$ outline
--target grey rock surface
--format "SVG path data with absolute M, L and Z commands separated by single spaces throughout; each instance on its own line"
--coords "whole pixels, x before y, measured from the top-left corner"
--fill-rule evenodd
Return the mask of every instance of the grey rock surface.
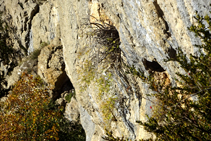
M 64 68 L 60 57 L 63 58 L 65 65 L 65 75 L 67 74 L 76 91 L 76 100 L 73 105 L 78 105 L 71 111 L 71 102 L 67 106 L 66 115 L 74 115 L 80 114 L 81 123 L 86 132 L 86 141 L 93 141 L 102 140 L 102 136 L 106 134 L 104 129 L 109 125 L 115 136 L 123 136 L 132 140 L 147 139 L 154 136 L 143 129 L 136 121 L 147 121 L 146 114 L 150 115 L 151 111 L 150 106 L 154 106 L 152 102 L 148 100 L 146 94 L 151 93 L 147 85 L 141 79 L 129 74 L 125 74 L 124 67 L 112 72 L 112 84 L 108 93 L 104 93 L 103 98 L 99 100 L 98 96 L 100 88 L 95 79 L 91 82 L 89 86 L 82 89 L 85 84 L 82 80 L 82 76 L 91 77 L 87 73 L 84 67 L 86 60 L 90 59 L 90 54 L 94 53 L 93 47 L 98 45 L 90 34 L 92 29 L 87 25 L 96 19 L 108 21 L 115 26 L 119 34 L 121 54 L 121 58 L 128 64 L 144 72 L 145 76 L 149 74 L 150 64 L 156 61 L 163 71 L 158 73 L 158 78 L 162 80 L 161 76 L 166 75 L 171 82 L 174 77 L 176 72 L 183 72 L 175 62 L 163 62 L 168 57 L 173 57 L 179 46 L 187 54 L 197 54 L 197 49 L 193 44 L 201 44 L 200 39 L 196 38 L 187 28 L 196 22 L 193 17 L 197 10 L 201 15 L 210 14 L 211 8 L 207 5 L 211 4 L 211 0 L 117 0 L 113 1 L 103 0 L 94 0 L 90 1 L 84 0 L 46 0 L 43 4 L 39 5 L 31 0 L 26 1 L 24 0 L 15 1 L 11 0 L 1 0 L 1 4 L 5 7 L 6 13 L 10 15 L 11 24 L 17 28 L 17 32 L 14 39 L 14 46 L 20 49 L 20 45 L 27 49 L 29 53 L 36 49 L 40 48 L 40 44 L 44 42 L 50 42 L 55 48 L 51 47 L 47 47 L 43 49 L 39 57 L 38 68 L 38 74 L 48 83 L 53 87 L 58 84 L 58 88 L 60 83 L 56 83 L 62 77 L 57 77 L 64 73 Z M 109 98 L 118 98 L 111 111 L 116 119 L 106 123 L 104 120 L 104 115 L 102 111 L 102 103 L 106 102 Z M 98 71 L 102 73 L 96 75 L 102 76 L 108 79 L 107 72 L 112 66 L 103 69 L 103 65 L 99 64 Z M 60 44 L 64 47 L 62 53 L 58 47 Z M 68 120 L 75 119 L 73 117 Z

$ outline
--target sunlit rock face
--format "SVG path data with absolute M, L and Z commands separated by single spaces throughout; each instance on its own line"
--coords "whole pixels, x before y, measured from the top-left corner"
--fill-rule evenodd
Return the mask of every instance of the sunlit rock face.
M 145 131 L 136 121 L 146 121 L 146 114 L 151 115 L 153 103 L 148 100 L 147 94 L 151 93 L 149 86 L 136 76 L 126 73 L 124 66 L 114 63 L 117 67 L 112 67 L 112 63 L 105 61 L 96 65 L 98 73 L 93 74 L 97 77 L 93 78 L 87 87 L 81 87 L 87 84 L 82 80 L 84 75 L 87 80 L 91 77 L 83 65 L 97 51 L 92 49 L 96 46 L 100 46 L 91 35 L 90 23 L 97 23 L 106 22 L 114 26 L 118 32 L 119 36 L 121 53 L 121 58 L 123 62 L 143 72 L 147 76 L 151 71 L 155 71 L 157 80 L 167 78 L 169 84 L 175 76 L 175 72 L 183 72 L 175 62 L 164 62 L 163 60 L 169 57 L 174 58 L 179 46 L 186 54 L 197 54 L 197 50 L 193 44 L 201 44 L 200 39 L 196 38 L 187 28 L 196 23 L 194 17 L 196 10 L 201 15 L 209 14 L 211 0 L 117 0 L 113 1 L 103 0 L 48 0 L 40 4 L 36 3 L 31 0 L 26 1 L 24 0 L 15 1 L 11 0 L 2 0 L 2 4 L 7 14 L 10 14 L 10 23 L 17 28 L 16 37 L 14 41 L 16 48 L 20 48 L 20 44 L 30 52 L 41 47 L 40 45 L 44 42 L 49 43 L 55 47 L 62 45 L 63 53 L 62 53 L 65 65 L 65 70 L 76 91 L 76 98 L 73 103 L 77 103 L 74 113 L 79 113 L 82 126 L 86 130 L 87 141 L 103 140 L 102 137 L 106 134 L 105 129 L 112 130 L 114 136 L 129 138 L 133 140 L 146 139 L 153 137 L 153 135 Z M 103 111 L 104 106 L 101 104 L 113 98 L 115 102 L 109 111 L 112 118 L 106 121 L 105 120 L 106 115 Z M 99 100 L 100 87 L 104 87 L 104 83 L 100 85 L 98 79 L 102 77 L 105 80 L 110 79 L 109 91 L 104 91 L 103 95 Z M 40 71 L 38 66 L 38 72 L 44 72 L 46 77 L 54 72 L 64 73 L 57 67 L 50 67 L 55 70 L 49 71 L 48 66 Z M 56 66 L 62 62 L 58 58 L 47 60 L 43 57 L 39 56 L 41 63 L 48 61 L 52 66 Z M 69 119 L 74 119 L 76 114 L 72 114 L 69 107 L 66 113 Z M 58 52 L 57 48 L 44 48 L 50 52 Z M 111 77 L 108 76 L 109 72 L 113 73 Z M 42 56 L 47 55 L 41 51 Z M 61 78 L 58 82 L 62 83 Z

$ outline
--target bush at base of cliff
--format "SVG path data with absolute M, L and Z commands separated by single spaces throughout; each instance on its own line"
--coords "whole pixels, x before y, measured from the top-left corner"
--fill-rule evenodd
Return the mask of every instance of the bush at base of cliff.
M 5 101 L 0 103 L 0 129 L 1 127 L 0 134 L 0 140 L 63 140 L 67 137 L 73 137 L 77 139 L 85 138 L 83 132 L 78 133 L 70 129 L 68 130 L 63 130 L 69 128 L 68 123 L 63 116 L 63 107 L 58 107 L 54 106 L 54 102 L 50 99 L 49 94 L 42 81 L 39 77 L 35 77 L 27 74 L 23 74 L 20 80 L 17 82 Z
M 162 91 L 162 85 L 155 82 L 154 80 L 150 81 L 151 88 L 157 93 L 153 95 L 161 102 L 158 106 L 161 107 L 162 111 L 156 116 L 149 118 L 148 122 L 145 123 L 139 122 L 144 126 L 147 131 L 152 132 L 157 136 L 157 140 L 210 140 L 211 138 L 211 73 L 211 18 L 207 16 L 203 17 L 198 15 L 194 18 L 197 20 L 197 26 L 192 26 L 188 29 L 195 33 L 197 37 L 201 37 L 202 45 L 196 45 L 199 49 L 199 54 L 195 55 L 190 55 L 190 59 L 187 59 L 187 56 L 183 53 L 181 49 L 178 49 L 177 58 L 174 60 L 169 59 L 168 61 L 177 61 L 181 66 L 185 70 L 186 74 L 177 73 L 179 78 L 175 80 L 181 85 L 176 87 L 171 86 Z M 208 27 L 205 26 L 205 22 L 207 22 Z M 157 106 L 155 103 L 154 106 Z
M 48 104 L 50 103 L 50 99 L 47 90 L 43 86 L 43 84 L 40 78 L 34 78 L 31 75 L 23 74 L 21 79 L 17 82 L 12 91 L 8 96 L 7 100 L 1 104 L 1 111 L 0 117 L 1 125 L 1 130 L 0 139 L 3 140 L 40 140 L 47 139 L 58 140 L 59 121 L 58 120 L 61 116 L 60 110 L 54 111 L 48 108 Z

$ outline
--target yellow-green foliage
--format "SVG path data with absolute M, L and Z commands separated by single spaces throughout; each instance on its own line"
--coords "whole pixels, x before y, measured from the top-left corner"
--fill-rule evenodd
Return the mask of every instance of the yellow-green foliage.
M 103 76 L 102 71 L 102 70 L 100 71 L 96 68 L 93 66 L 91 61 L 86 60 L 83 66 L 83 72 L 84 73 L 80 72 L 81 76 L 81 79 L 80 79 L 83 84 L 83 86 L 81 86 L 81 92 L 82 92 L 88 87 L 92 84 L 98 86 L 95 88 L 97 88 L 95 92 L 98 92 L 97 97 L 99 101 L 100 103 L 101 101 L 100 108 L 101 109 L 102 109 L 103 118 L 107 124 L 108 122 L 108 121 L 112 119 L 113 115 L 112 113 L 114 108 L 115 108 L 115 103 L 117 100 L 117 98 L 112 97 L 114 96 L 109 97 L 110 93 L 111 93 L 112 81 L 112 73 L 110 72 L 106 72 Z M 106 100 L 104 102 L 103 99 L 104 95 L 106 98 Z M 106 68 L 106 65 L 109 65 L 105 63 L 103 68 Z M 82 71 L 81 69 L 80 71 Z M 102 73 L 99 73 L 100 72 Z
M 44 88 L 42 80 L 38 77 L 35 78 L 31 75 L 23 74 L 20 80 L 16 84 L 12 90 L 12 93 L 8 97 L 6 101 L 0 103 L 0 140 L 39 140 L 59 140 L 59 121 L 62 115 L 59 110 L 54 110 L 47 108 L 50 102 L 50 98 L 46 88 Z
M 92 82 L 96 84 L 98 86 L 99 90 L 99 96 L 102 97 L 103 93 L 107 93 L 109 92 L 112 80 L 112 74 L 109 72 L 108 71 L 106 75 L 104 75 L 103 76 L 102 71 L 96 70 L 98 69 L 94 67 L 96 66 L 93 66 L 91 61 L 86 60 L 83 66 L 83 69 L 82 69 L 78 71 L 80 75 L 80 81 L 84 84 L 81 87 L 81 89 L 82 91 L 86 89 L 91 83 Z
M 112 80 L 112 75 L 113 74 L 109 73 L 105 76 L 101 75 L 97 80 L 97 84 L 99 89 L 99 91 L 98 95 L 101 100 L 103 96 L 103 94 L 109 93 L 108 92 L 110 91 Z
M 93 65 L 92 67 L 92 62 L 87 60 L 86 60 L 83 65 L 82 69 L 78 70 L 79 76 L 80 74 L 80 80 L 83 84 L 81 86 L 81 91 L 84 91 L 91 83 L 94 79 L 96 74 L 96 70 L 95 69 Z
M 113 113 L 113 109 L 115 108 L 115 104 L 118 99 L 117 97 L 109 97 L 109 98 L 102 102 L 100 106 L 101 111 L 102 110 L 104 121 L 108 121 L 107 122 L 111 120 L 114 116 Z

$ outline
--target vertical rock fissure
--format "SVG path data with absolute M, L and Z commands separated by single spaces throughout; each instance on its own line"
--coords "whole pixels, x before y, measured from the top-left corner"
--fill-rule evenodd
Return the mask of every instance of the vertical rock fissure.
M 159 17 L 161 18 L 165 25 L 164 33 L 167 34 L 167 40 L 170 36 L 171 38 L 171 33 L 169 31 L 169 27 L 167 22 L 164 18 L 164 13 L 157 2 L 157 0 L 155 0 L 153 3 L 156 9 L 158 16 Z
M 28 25 L 29 29 L 28 27 L 28 32 L 25 39 L 26 43 L 26 48 L 29 49 L 30 48 L 30 44 L 31 40 L 33 40 L 32 36 L 30 40 L 30 34 L 34 34 L 29 32 L 31 31 L 32 33 L 31 29 L 32 25 L 31 23 L 33 19 L 36 15 L 38 12 L 39 14 L 39 5 L 37 5 L 33 8 L 35 9 L 31 12 L 30 18 L 31 17 L 29 20 Z
M 133 139 L 137 138 L 136 137 L 135 131 L 134 130 L 134 126 L 130 121 L 126 119 L 126 113 L 127 113 L 126 109 L 122 109 L 122 117 L 123 121 L 128 129 L 132 134 L 133 135 Z

